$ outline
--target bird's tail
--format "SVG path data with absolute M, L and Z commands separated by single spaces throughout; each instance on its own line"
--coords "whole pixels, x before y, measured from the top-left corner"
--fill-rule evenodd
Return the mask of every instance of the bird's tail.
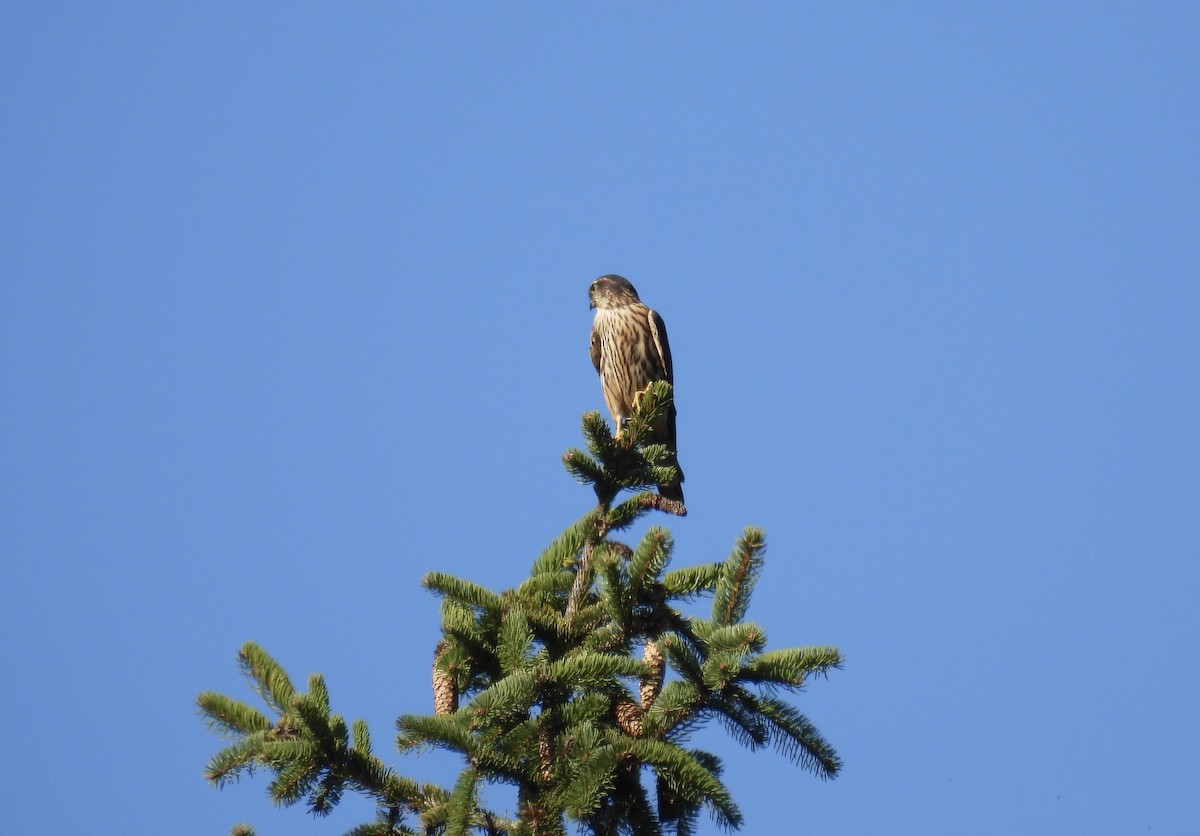
M 666 499 L 678 502 L 684 505 L 684 498 L 681 486 L 679 482 L 674 482 L 670 483 L 657 485 L 659 495 Z
M 670 463 L 677 471 L 679 475 L 678 479 L 671 482 L 657 485 L 659 495 L 666 499 L 678 502 L 683 505 L 684 497 L 681 484 L 684 480 L 684 476 L 676 458 L 673 456 Z

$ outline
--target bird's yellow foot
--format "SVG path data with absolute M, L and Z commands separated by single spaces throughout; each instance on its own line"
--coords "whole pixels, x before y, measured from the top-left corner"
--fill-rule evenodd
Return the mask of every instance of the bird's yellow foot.
M 613 440 L 620 441 L 625 428 L 629 420 L 621 418 L 615 421 L 616 429 Z

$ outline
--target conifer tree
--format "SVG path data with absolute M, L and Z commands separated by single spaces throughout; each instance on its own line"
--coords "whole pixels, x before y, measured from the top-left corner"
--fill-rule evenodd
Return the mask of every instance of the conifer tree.
M 598 503 L 557 537 L 535 560 L 525 582 L 499 593 L 439 571 L 426 574 L 422 584 L 441 598 L 442 637 L 433 654 L 433 714 L 404 714 L 398 718 L 396 743 L 401 753 L 436 748 L 461 755 L 463 770 L 450 789 L 403 778 L 375 754 L 366 725 L 333 713 L 323 677 L 313 674 L 302 693 L 266 651 L 249 642 L 240 650 L 239 663 L 270 713 L 210 691 L 198 696 L 201 713 L 211 726 L 233 740 L 208 763 L 205 776 L 217 786 L 259 769 L 273 774 L 268 793 L 281 806 L 305 802 L 317 816 L 331 811 L 348 788 L 376 801 L 377 818 L 350 831 L 358 836 L 409 834 L 551 836 L 577 831 L 596 834 L 692 835 L 702 811 L 730 830 L 742 825 L 742 815 L 723 782 L 718 755 L 687 746 L 690 731 L 715 718 L 739 743 L 754 749 L 768 744 L 825 779 L 839 772 L 839 757 L 809 720 L 779 695 L 842 663 L 837 649 L 823 646 L 768 650 L 765 631 L 746 617 L 754 585 L 764 565 L 764 532 L 747 527 L 724 560 L 672 569 L 673 542 L 667 529 L 652 525 L 634 547 L 613 538 L 650 512 L 684 515 L 683 506 L 645 490 L 674 478 L 671 454 L 663 445 L 641 444 L 654 417 L 668 406 L 672 388 L 663 382 L 652 384 L 618 438 L 595 411 L 582 418 L 587 451 L 569 450 L 562 459 L 569 472 L 594 488 Z M 485 808 L 480 790 L 491 783 L 515 787 L 515 806 L 504 814 Z M 680 605 L 711 597 L 708 617 L 685 614 Z

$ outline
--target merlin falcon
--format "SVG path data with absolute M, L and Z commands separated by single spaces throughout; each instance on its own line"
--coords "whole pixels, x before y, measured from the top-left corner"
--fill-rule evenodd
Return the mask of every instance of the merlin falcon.
M 653 382 L 661 380 L 673 385 L 672 359 L 664 322 L 660 316 L 641 302 L 633 285 L 623 277 L 609 274 L 596 279 L 589 288 L 590 305 L 596 312 L 590 337 L 590 357 L 599 375 L 604 399 L 619 433 L 633 411 L 635 398 Z M 672 453 L 671 464 L 678 470 L 676 438 L 676 411 L 673 402 L 667 412 L 654 423 L 649 443 L 664 444 Z M 659 494 L 665 499 L 683 502 L 683 472 L 679 469 L 679 480 L 658 486 Z

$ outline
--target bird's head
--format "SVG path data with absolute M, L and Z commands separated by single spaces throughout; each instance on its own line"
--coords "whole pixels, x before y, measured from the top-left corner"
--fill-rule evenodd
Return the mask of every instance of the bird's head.
M 638 295 L 632 284 L 623 277 L 613 274 L 609 274 L 596 279 L 591 285 L 589 289 L 590 308 L 615 308 L 634 303 L 639 301 Z

